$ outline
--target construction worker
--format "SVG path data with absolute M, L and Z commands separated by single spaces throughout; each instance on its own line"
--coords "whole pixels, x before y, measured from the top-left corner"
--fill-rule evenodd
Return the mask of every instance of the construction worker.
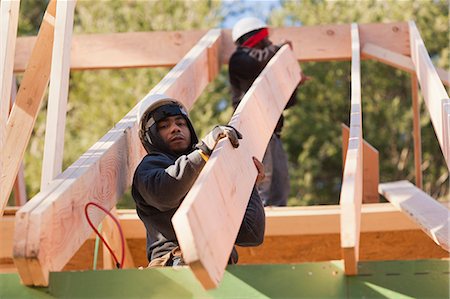
M 171 219 L 195 181 L 219 139 L 227 137 L 235 149 L 239 145 L 240 133 L 231 126 L 217 126 L 199 142 L 194 129 L 183 104 L 176 100 L 160 94 L 155 94 L 144 99 L 140 105 L 138 113 L 138 127 L 140 140 L 148 154 L 144 157 L 134 173 L 132 188 L 132 195 L 136 203 L 137 214 L 144 223 L 147 233 L 147 257 L 150 262 L 148 267 L 161 266 L 176 266 L 184 264 Z M 263 205 L 254 187 L 235 243 L 242 246 L 256 246 L 261 244 L 264 238 L 265 222 L 265 217 Z M 258 182 L 264 174 L 262 163 L 253 158 L 258 171 Z M 229 259 L 230 264 L 236 263 L 238 258 L 236 250 L 234 246 Z
M 235 51 L 231 56 L 229 62 L 229 78 L 231 87 L 232 99 L 232 103 L 235 109 L 238 105 L 245 94 L 270 60 L 281 47 L 282 45 L 287 43 L 292 47 L 290 42 L 286 42 L 279 46 L 273 44 L 268 38 L 269 34 L 267 25 L 259 19 L 254 17 L 246 17 L 239 20 L 234 26 L 232 30 L 232 39 L 237 47 Z M 290 188 L 289 183 L 287 156 L 284 150 L 280 139 L 281 131 L 283 124 L 283 116 L 281 116 L 272 135 L 267 147 L 263 160 L 265 172 L 265 178 L 258 186 L 258 192 L 265 206 L 286 206 Z M 285 109 L 289 108 L 296 103 L 296 91 L 294 91 Z M 301 85 L 308 78 L 302 75 Z

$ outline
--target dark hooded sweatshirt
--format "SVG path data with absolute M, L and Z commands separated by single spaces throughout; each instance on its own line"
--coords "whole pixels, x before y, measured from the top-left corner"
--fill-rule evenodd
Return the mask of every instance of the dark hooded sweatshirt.
M 163 146 L 158 147 L 153 144 L 146 144 L 147 154 L 138 166 L 135 172 L 132 185 L 132 195 L 135 201 L 138 215 L 145 225 L 147 232 L 147 256 L 149 261 L 162 256 L 169 252 L 178 245 L 171 219 L 179 206 L 194 183 L 205 163 L 198 151 L 193 148 L 189 153 L 178 156 L 170 152 Z M 264 238 L 265 222 L 265 217 L 263 205 L 254 187 L 235 243 L 241 246 L 256 246 L 261 244 Z M 237 253 L 234 247 L 228 263 L 237 263 Z M 191 133 L 191 140 L 195 143 L 197 139 L 189 119 L 185 117 L 188 121 Z

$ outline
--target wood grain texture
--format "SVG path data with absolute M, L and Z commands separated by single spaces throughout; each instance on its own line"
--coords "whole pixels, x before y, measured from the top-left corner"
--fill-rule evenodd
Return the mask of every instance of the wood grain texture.
M 272 59 L 247 92 L 235 112 L 229 124 L 236 128 L 244 136 L 238 149 L 234 149 L 227 139 L 220 141 L 195 183 L 172 219 L 174 227 L 184 258 L 204 287 L 209 289 L 217 286 L 222 277 L 246 208 L 256 177 L 257 172 L 252 160 L 252 155 L 261 160 L 268 142 L 283 109 L 300 80 L 300 68 L 288 46 L 284 46 Z
M 351 88 L 350 134 L 343 175 L 342 187 L 340 195 L 341 217 L 340 225 L 341 229 L 341 244 L 343 255 L 345 270 L 346 275 L 356 275 L 359 256 L 359 247 L 360 223 L 363 182 L 363 166 L 362 123 L 361 94 L 360 61 L 360 47 L 358 25 L 353 23 L 351 29 L 352 41 Z
M 84 207 L 87 202 L 93 201 L 110 210 L 130 185 L 134 171 L 144 154 L 137 132 L 136 119 L 137 105 L 111 130 L 103 137 L 76 162 L 53 181 L 48 188 L 34 197 L 18 214 L 17 226 L 14 253 L 15 261 L 25 259 L 32 277 L 32 285 L 47 285 L 49 271 L 60 271 L 76 251 L 92 232 L 84 218 Z M 190 108 L 204 88 L 209 83 L 207 70 L 208 62 L 207 48 L 215 43 L 219 43 L 220 31 L 212 30 L 179 62 L 149 94 L 158 93 L 165 93 L 182 101 Z M 94 225 L 98 225 L 105 215 L 93 213 L 92 220 Z M 23 234 L 19 237 L 18 232 L 25 233 L 26 239 Z
M 53 48 L 49 93 L 47 108 L 47 117 L 41 179 L 41 190 L 45 189 L 48 185 L 62 170 L 64 143 L 64 137 L 69 84 L 70 66 L 70 49 L 73 26 L 73 22 L 76 0 L 57 1 L 57 7 L 55 27 L 55 34 Z
M 433 239 L 433 241 L 447 251 L 450 251 L 449 241 L 450 232 L 449 228 L 450 222 L 450 210 L 446 207 L 412 184 L 407 181 L 399 181 L 395 182 L 385 183 L 379 185 L 379 192 L 390 201 L 393 205 L 406 214 L 421 227 L 424 232 Z
M 444 147 L 444 140 L 449 133 L 446 129 L 444 125 L 443 115 L 445 114 L 443 110 L 443 102 L 450 98 L 449 97 L 434 67 L 418 30 L 414 22 L 409 22 L 409 27 L 411 47 L 411 56 L 415 67 L 416 73 L 421 89 L 423 97 L 431 119 L 432 124 L 446 161 L 447 167 L 450 172 L 450 157 Z
M 363 140 L 363 192 L 362 203 L 375 203 L 379 202 L 378 186 L 379 182 L 379 155 L 378 150 L 368 143 L 367 141 Z M 350 130 L 345 124 L 341 124 L 342 132 L 342 141 L 343 145 L 342 149 L 343 159 L 343 166 L 345 166 L 345 163 L 348 146 L 349 136 Z

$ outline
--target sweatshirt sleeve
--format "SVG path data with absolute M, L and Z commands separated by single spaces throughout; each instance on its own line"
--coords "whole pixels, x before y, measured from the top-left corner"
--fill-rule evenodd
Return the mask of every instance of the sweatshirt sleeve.
M 155 156 L 146 156 L 135 171 L 133 183 L 136 189 L 147 203 L 161 211 L 166 211 L 178 207 L 194 183 L 205 163 L 205 162 L 198 151 L 194 151 L 187 155 L 182 155 L 174 162 L 169 158 L 163 155 Z
M 256 246 L 262 244 L 264 239 L 265 227 L 265 214 L 263 204 L 261 200 L 255 187 L 254 187 L 248 203 L 244 217 L 239 230 L 237 238 L 235 244 L 241 246 Z

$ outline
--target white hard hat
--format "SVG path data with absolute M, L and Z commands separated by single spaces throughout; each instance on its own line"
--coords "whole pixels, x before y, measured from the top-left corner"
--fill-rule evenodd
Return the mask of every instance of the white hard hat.
M 179 101 L 169 97 L 163 94 L 152 94 L 146 96 L 140 103 L 138 108 L 137 115 L 138 129 L 144 129 L 143 125 L 148 128 L 153 124 L 142 124 L 142 121 L 148 121 L 148 114 L 158 108 L 164 105 L 169 104 L 174 104 L 179 106 L 183 110 L 183 114 L 187 115 L 187 110 L 185 106 Z
M 264 28 L 267 28 L 267 24 L 259 19 L 255 17 L 246 17 L 241 19 L 233 26 L 232 33 L 232 39 L 235 44 L 239 38 L 252 31 Z

